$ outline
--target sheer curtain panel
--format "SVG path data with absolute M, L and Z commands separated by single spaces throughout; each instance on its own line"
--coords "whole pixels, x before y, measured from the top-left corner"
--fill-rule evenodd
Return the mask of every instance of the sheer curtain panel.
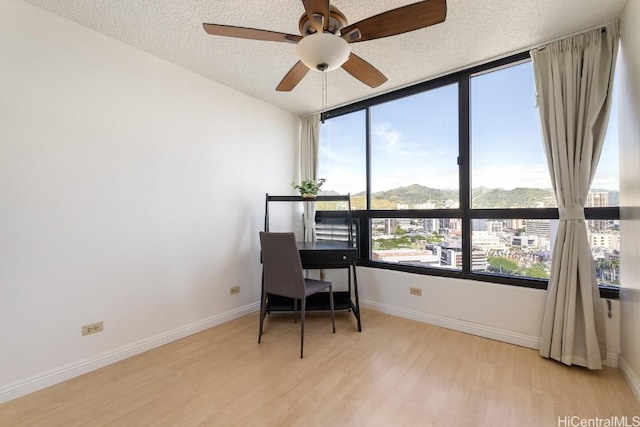
M 319 136 L 319 128 L 320 114 L 314 114 L 309 116 L 301 118 L 301 157 L 300 161 L 301 169 L 301 176 L 302 180 L 308 179 L 313 180 L 317 180 L 317 167 Z M 304 239 L 306 241 L 312 242 L 316 241 L 316 231 L 315 222 L 316 206 L 314 202 L 304 202 L 304 228 L 305 232 Z
M 552 269 L 547 292 L 539 354 L 569 365 L 578 365 L 593 369 L 602 369 L 601 361 L 606 358 L 604 330 L 604 315 L 584 218 L 584 205 L 600 156 L 609 117 L 615 61 L 619 37 L 618 21 L 606 26 L 561 40 L 531 51 L 544 145 L 560 217 L 552 258 Z

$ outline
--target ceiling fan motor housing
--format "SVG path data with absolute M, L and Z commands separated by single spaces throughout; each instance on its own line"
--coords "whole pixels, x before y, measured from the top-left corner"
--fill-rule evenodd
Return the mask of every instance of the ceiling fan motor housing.
M 329 32 L 334 34 L 338 34 L 340 29 L 346 26 L 348 23 L 345 15 L 334 6 L 330 4 L 329 9 L 329 21 L 328 25 L 324 25 L 324 32 Z M 316 28 L 310 21 L 307 13 L 303 13 L 299 21 L 299 31 L 302 36 L 306 36 L 316 32 Z M 322 21 L 324 17 L 320 15 L 314 15 L 314 18 L 316 18 Z

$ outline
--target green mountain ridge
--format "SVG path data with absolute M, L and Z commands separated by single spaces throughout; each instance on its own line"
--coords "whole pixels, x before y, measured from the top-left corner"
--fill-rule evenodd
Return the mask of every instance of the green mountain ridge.
M 472 190 L 472 207 L 480 209 L 485 208 L 517 208 L 540 207 L 555 207 L 556 203 L 553 189 L 529 188 L 520 187 L 508 190 L 497 188 L 477 187 Z M 383 200 L 393 204 L 402 204 L 411 206 L 430 202 L 436 203 L 436 208 L 442 207 L 447 200 L 458 201 L 458 190 L 448 189 L 436 189 L 416 184 L 400 187 L 389 190 L 372 193 L 372 200 Z M 593 189 L 594 192 L 607 192 L 609 196 L 609 206 L 617 206 L 619 202 L 619 191 Z M 364 198 L 366 192 L 360 192 L 351 195 L 356 198 Z M 327 195 L 337 193 L 332 190 L 320 193 Z

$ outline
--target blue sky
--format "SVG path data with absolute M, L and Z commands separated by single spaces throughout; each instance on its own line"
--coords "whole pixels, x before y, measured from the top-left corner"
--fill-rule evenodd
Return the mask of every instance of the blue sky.
M 498 71 L 473 77 L 471 82 L 472 158 L 472 187 L 483 186 L 508 189 L 518 187 L 551 188 L 550 180 L 540 134 L 531 63 L 527 62 Z M 450 85 L 371 108 L 372 154 L 372 190 L 379 191 L 414 184 L 437 188 L 458 188 L 458 128 L 457 85 Z M 319 177 L 328 178 L 324 189 L 355 193 L 365 189 L 365 113 L 361 111 L 326 121 L 322 126 L 319 156 Z M 618 190 L 617 113 L 613 107 L 607 139 L 592 188 Z

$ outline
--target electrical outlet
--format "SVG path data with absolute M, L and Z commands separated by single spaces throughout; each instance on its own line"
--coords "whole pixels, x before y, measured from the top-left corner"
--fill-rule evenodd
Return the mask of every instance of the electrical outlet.
M 82 326 L 82 336 L 83 336 L 100 332 L 104 331 L 103 330 L 103 321 L 99 321 L 101 322 L 98 322 Z
M 410 293 L 411 295 L 422 296 L 422 288 L 410 287 Z
M 230 295 L 232 295 L 240 293 L 240 286 L 235 286 L 230 288 Z

